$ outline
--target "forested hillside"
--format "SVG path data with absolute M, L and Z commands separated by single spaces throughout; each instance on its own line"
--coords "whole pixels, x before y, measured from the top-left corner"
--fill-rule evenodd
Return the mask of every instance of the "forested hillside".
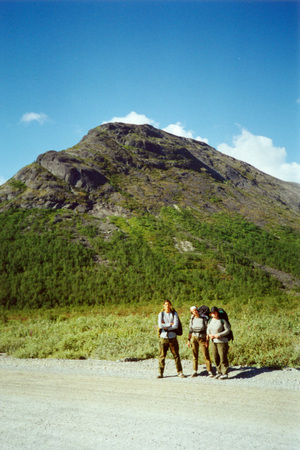
M 6 307 L 32 308 L 74 305 L 92 305 L 157 302 L 166 297 L 176 300 L 179 305 L 187 302 L 212 301 L 232 302 L 236 299 L 240 303 L 268 301 L 274 305 L 284 304 L 300 292 L 299 278 L 300 234 L 290 228 L 280 226 L 268 232 L 237 215 L 217 214 L 209 219 L 202 220 L 200 213 L 168 207 L 162 209 L 159 215 L 139 215 L 129 218 L 115 217 L 97 219 L 68 211 L 36 210 L 9 211 L 0 215 L 0 294 L 1 304 Z

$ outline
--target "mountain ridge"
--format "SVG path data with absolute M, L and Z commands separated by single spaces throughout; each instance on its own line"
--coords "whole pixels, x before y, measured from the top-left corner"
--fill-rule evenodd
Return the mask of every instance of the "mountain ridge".
M 176 136 L 148 125 L 132 125 L 121 123 L 108 123 L 92 129 L 75 145 L 59 152 L 51 150 L 39 155 L 35 162 L 20 169 L 13 178 L 0 187 L 0 212 L 10 208 L 33 209 L 69 209 L 97 217 L 105 217 L 109 215 L 129 216 L 141 212 L 157 213 L 164 206 L 174 206 L 199 210 L 206 216 L 220 212 L 238 213 L 249 220 L 261 226 L 276 224 L 291 225 L 300 231 L 300 184 L 285 182 L 264 173 L 249 164 L 224 154 L 203 142 Z

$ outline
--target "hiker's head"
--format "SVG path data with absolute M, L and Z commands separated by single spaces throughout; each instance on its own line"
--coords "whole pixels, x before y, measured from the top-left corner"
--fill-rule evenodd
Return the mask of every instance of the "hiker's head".
M 170 300 L 165 300 L 164 303 L 164 309 L 166 312 L 170 312 L 171 308 L 172 305 Z
M 190 309 L 192 315 L 197 316 L 195 317 L 200 317 L 199 314 L 199 312 L 196 306 L 192 306 Z
M 212 307 L 211 310 L 210 315 L 214 318 L 218 318 L 219 314 L 218 308 L 216 307 Z

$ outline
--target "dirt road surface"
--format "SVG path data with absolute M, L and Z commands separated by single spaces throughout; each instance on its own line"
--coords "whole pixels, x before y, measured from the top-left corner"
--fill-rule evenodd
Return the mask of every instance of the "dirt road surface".
M 22 449 L 190 449 L 220 450 L 235 449 L 271 449 L 300 450 L 299 426 L 300 422 L 300 391 L 277 383 L 272 374 L 264 374 L 264 385 L 241 378 L 223 381 L 207 379 L 203 377 L 180 379 L 176 377 L 170 360 L 168 376 L 161 380 L 155 379 L 154 362 L 145 368 L 131 363 L 130 368 L 122 363 L 113 363 L 103 366 L 82 361 L 61 363 L 53 360 L 45 364 L 6 359 L 5 363 L 0 364 L 0 405 L 1 423 L 0 450 Z M 299 379 L 298 371 L 293 374 Z

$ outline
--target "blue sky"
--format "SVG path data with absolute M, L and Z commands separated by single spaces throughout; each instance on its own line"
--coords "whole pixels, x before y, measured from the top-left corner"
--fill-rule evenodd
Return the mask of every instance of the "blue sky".
M 172 133 L 205 141 L 222 152 L 229 154 L 281 179 L 300 183 L 300 139 L 299 128 L 300 89 L 299 84 L 300 64 L 299 53 L 300 33 L 299 20 L 300 4 L 296 1 L 182 1 L 136 0 L 86 1 L 2 1 L 0 8 L 0 184 L 12 177 L 19 169 L 35 160 L 39 154 L 49 150 L 62 150 L 74 145 L 91 129 L 105 122 L 117 120 L 132 123 L 148 123 Z

